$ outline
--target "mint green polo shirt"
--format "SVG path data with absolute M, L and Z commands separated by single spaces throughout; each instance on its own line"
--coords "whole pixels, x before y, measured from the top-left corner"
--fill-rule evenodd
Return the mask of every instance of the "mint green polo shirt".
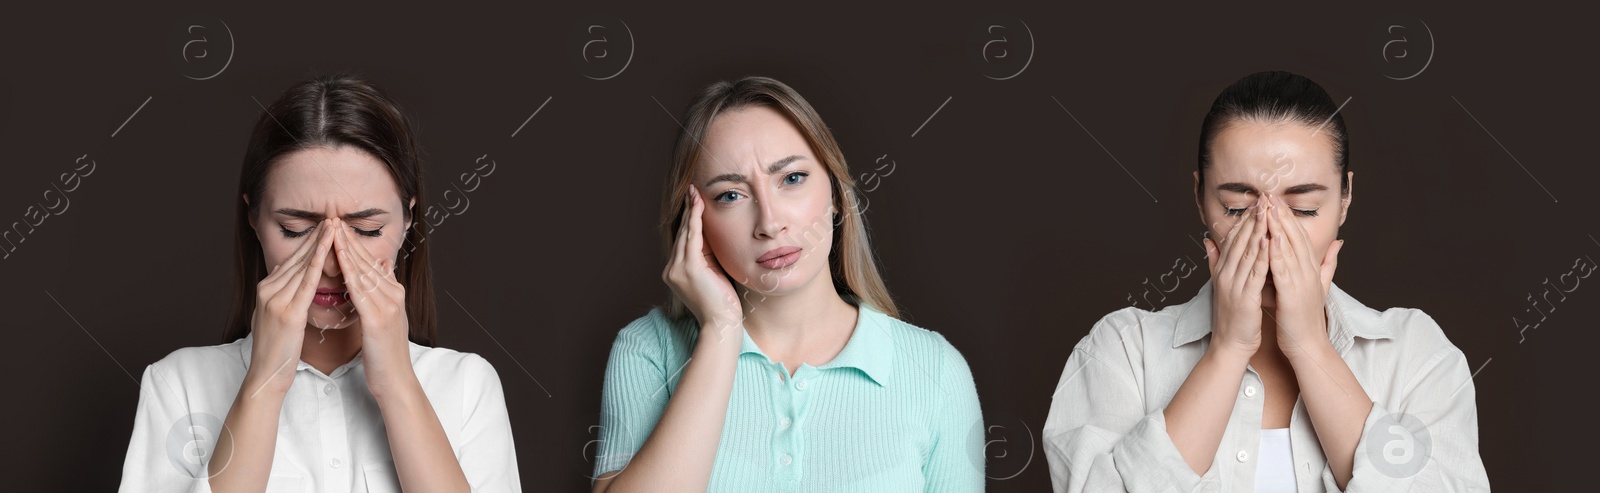
M 744 333 L 727 414 L 709 484 L 709 491 L 876 491 L 982 491 L 984 487 L 984 431 L 975 384 L 963 356 L 941 336 L 861 305 L 855 330 L 843 350 L 831 361 L 818 367 L 803 363 L 789 379 L 782 363 L 773 361 Z M 605 375 L 595 475 L 623 469 L 652 432 L 676 390 L 698 334 L 698 323 L 692 317 L 672 322 L 659 307 L 621 330 L 614 343 Z

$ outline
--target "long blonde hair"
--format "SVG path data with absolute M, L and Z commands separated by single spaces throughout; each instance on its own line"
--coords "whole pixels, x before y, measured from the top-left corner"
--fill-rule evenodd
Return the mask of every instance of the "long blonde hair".
M 681 122 L 682 128 L 674 149 L 672 164 L 663 195 L 660 227 L 663 240 L 663 251 L 670 255 L 681 220 L 696 164 L 703 148 L 702 143 L 713 119 L 724 112 L 753 105 L 769 107 L 783 114 L 797 127 L 829 174 L 836 220 L 828 262 L 835 290 L 848 302 L 858 305 L 864 304 L 897 319 L 899 312 L 881 277 L 869 242 L 866 222 L 859 209 L 859 195 L 843 154 L 832 134 L 811 105 L 792 88 L 772 78 L 749 76 L 732 82 L 720 81 L 708 85 L 689 106 Z M 683 302 L 670 292 L 666 309 L 669 317 L 676 320 L 691 316 Z

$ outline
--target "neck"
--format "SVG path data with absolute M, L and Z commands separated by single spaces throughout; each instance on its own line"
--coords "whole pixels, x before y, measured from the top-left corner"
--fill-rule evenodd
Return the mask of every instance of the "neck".
M 301 352 L 301 359 L 323 373 L 329 374 L 339 367 L 353 360 L 361 350 L 362 332 L 359 319 L 355 324 L 343 329 L 322 329 L 307 325 Z
M 780 295 L 756 291 L 740 286 L 746 331 L 758 345 L 769 351 L 798 347 L 817 340 L 833 340 L 842 333 L 847 340 L 855 325 L 856 309 L 838 295 L 830 277 L 824 282 L 812 282 L 801 289 Z

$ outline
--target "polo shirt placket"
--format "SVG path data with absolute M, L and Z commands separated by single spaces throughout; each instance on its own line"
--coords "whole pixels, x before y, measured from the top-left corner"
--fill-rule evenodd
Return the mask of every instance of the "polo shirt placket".
M 339 377 L 347 373 L 354 363 L 347 364 L 336 369 L 332 375 L 325 375 L 302 362 L 305 371 L 314 384 L 309 386 L 308 390 L 315 394 L 321 446 L 326 460 L 320 465 L 324 470 L 323 477 L 331 480 L 323 483 L 335 492 L 348 493 L 353 483 L 353 472 L 359 466 L 352 463 L 344 405 L 343 392 L 337 382 Z

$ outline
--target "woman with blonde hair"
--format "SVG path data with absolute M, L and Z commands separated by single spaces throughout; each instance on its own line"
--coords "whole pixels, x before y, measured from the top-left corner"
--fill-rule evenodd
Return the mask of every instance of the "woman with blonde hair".
M 983 489 L 983 434 L 976 390 L 966 361 L 942 336 L 901 321 L 874 262 L 863 217 L 855 206 L 855 187 L 839 146 L 814 109 L 794 89 L 769 78 L 749 77 L 708 86 L 688 109 L 677 144 L 664 198 L 662 223 L 669 258 L 662 277 L 671 290 L 668 304 L 638 319 L 619 332 L 610 356 L 602 399 L 602 443 L 597 451 L 594 491 L 975 491 Z

